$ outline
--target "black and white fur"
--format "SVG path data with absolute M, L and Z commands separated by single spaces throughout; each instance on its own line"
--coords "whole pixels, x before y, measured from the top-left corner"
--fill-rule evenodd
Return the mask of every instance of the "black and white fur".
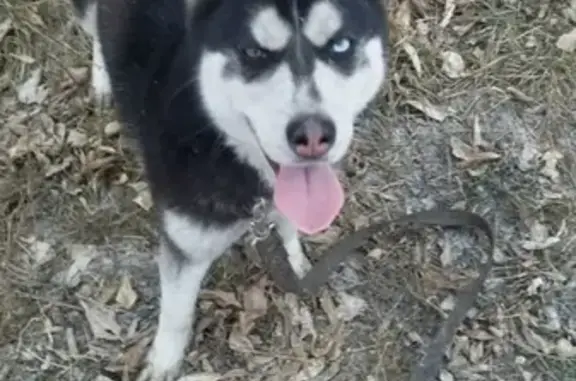
M 355 118 L 376 95 L 384 80 L 386 68 L 386 20 L 378 0 L 73 0 L 80 24 L 93 38 L 92 90 L 99 107 L 107 106 L 113 97 L 124 124 L 139 140 L 153 197 L 160 217 L 161 242 L 158 259 L 161 284 L 160 323 L 141 380 L 166 381 L 175 379 L 190 337 L 196 299 L 203 278 L 213 262 L 246 233 L 256 201 L 270 196 L 275 177 L 271 163 L 301 165 L 286 141 L 286 126 L 301 114 L 318 114 L 328 118 L 335 128 L 335 141 L 324 160 L 335 163 L 343 157 L 351 142 Z M 301 275 L 310 267 L 302 250 L 297 230 L 277 212 L 272 212 L 295 272 Z

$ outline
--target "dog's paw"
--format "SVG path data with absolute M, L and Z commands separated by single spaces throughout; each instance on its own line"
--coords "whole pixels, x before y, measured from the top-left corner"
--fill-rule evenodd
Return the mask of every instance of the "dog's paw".
M 174 381 L 176 380 L 181 367 L 182 357 L 175 353 L 168 348 L 164 351 L 158 351 L 153 348 L 150 352 L 147 359 L 147 364 L 138 376 L 137 381 Z
M 295 273 L 299 278 L 303 278 L 308 272 L 312 267 L 311 263 L 305 254 L 299 241 L 297 245 L 293 244 L 288 246 L 287 249 L 289 248 L 288 255 L 288 260 L 292 268 Z
M 176 381 L 177 371 L 166 370 L 162 370 L 154 368 L 152 364 L 148 364 L 140 373 L 138 376 L 137 381 Z
M 99 115 L 103 114 L 107 110 L 111 108 L 113 104 L 112 95 L 109 93 L 104 93 L 97 90 L 93 88 L 91 96 L 91 100 L 94 108 L 94 112 Z
M 290 258 L 289 257 L 290 263 L 295 273 L 299 278 L 303 278 L 308 272 L 312 267 L 312 266 L 309 260 L 304 256 L 296 258 Z

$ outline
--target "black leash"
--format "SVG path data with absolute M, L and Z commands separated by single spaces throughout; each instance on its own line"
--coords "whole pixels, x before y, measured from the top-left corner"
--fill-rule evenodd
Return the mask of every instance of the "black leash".
M 382 233 L 391 234 L 396 227 L 404 231 L 433 226 L 448 228 L 475 228 L 483 232 L 489 240 L 490 252 L 486 261 L 480 264 L 479 275 L 462 289 L 458 293 L 454 307 L 434 337 L 425 349 L 422 358 L 413 366 L 409 381 L 430 381 L 436 378 L 441 368 L 443 354 L 453 339 L 457 329 L 476 300 L 493 265 L 493 256 L 495 247 L 494 236 L 491 226 L 482 216 L 471 212 L 451 210 L 430 210 L 407 215 L 393 220 L 380 221 L 353 233 L 339 241 L 326 251 L 301 280 L 297 277 L 288 261 L 288 256 L 278 235 L 274 232 L 266 239 L 257 241 L 255 245 L 263 264 L 278 287 L 285 292 L 311 296 L 317 295 L 322 286 L 328 282 L 330 276 L 344 260 L 348 259 L 373 235 Z

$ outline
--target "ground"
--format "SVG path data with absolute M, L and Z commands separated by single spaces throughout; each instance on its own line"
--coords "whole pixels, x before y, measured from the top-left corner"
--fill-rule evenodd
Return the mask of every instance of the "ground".
M 404 0 L 387 4 L 391 28 L 390 76 L 381 96 L 359 122 L 354 148 L 344 164 L 347 201 L 344 214 L 330 231 L 307 240 L 312 248 L 322 247 L 378 216 L 393 216 L 438 205 L 476 210 L 494 222 L 498 240 L 497 265 L 447 353 L 441 380 L 576 380 L 576 54 L 576 2 L 527 0 Z M 96 113 L 89 99 L 89 42 L 72 21 L 66 0 L 0 0 L 0 297 L 0 380 L 131 380 L 155 329 L 159 288 L 153 255 L 157 243 L 153 219 L 140 164 L 129 139 L 123 136 L 112 112 Z M 243 255 L 247 247 L 239 246 L 214 266 L 201 298 L 195 338 L 183 372 L 187 380 L 405 380 L 411 363 L 450 307 L 450 296 L 474 271 L 472 258 L 478 255 L 476 240 L 458 232 L 427 231 L 410 237 L 372 240 L 366 246 L 367 264 L 347 264 L 340 269 L 318 299 L 307 300 L 277 291 L 257 264 Z

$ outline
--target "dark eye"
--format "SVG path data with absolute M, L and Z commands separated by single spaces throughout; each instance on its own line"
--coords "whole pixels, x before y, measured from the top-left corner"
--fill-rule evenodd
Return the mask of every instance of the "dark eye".
M 343 56 L 348 55 L 352 53 L 354 49 L 354 44 L 353 40 L 347 37 L 340 37 L 330 41 L 327 45 L 327 47 L 331 55 L 339 56 Z
M 257 48 L 251 47 L 253 48 L 248 48 L 242 49 L 242 55 L 246 58 L 250 60 L 264 60 L 268 58 L 270 53 L 266 50 L 261 48 Z

